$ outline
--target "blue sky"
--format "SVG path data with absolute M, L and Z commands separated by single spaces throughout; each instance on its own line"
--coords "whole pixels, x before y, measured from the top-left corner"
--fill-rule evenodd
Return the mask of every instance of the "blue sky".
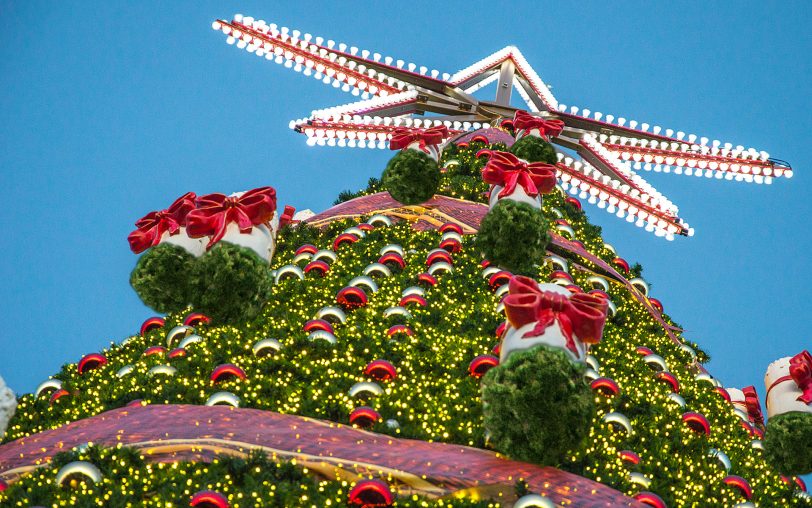
M 246 2 L 130 3 L 0 2 L 0 232 L 0 302 L 6 319 L 0 331 L 0 373 L 17 392 L 28 392 L 62 365 L 129 335 L 150 315 L 127 283 L 136 259 L 125 241 L 134 221 L 148 211 L 166 206 L 182 192 L 231 192 L 268 184 L 276 187 L 282 203 L 319 211 L 329 206 L 340 190 L 361 188 L 369 176 L 378 176 L 390 154 L 380 151 L 309 147 L 287 127 L 289 120 L 307 115 L 311 110 L 352 101 L 353 97 L 225 44 L 223 36 L 210 29 L 212 20 L 239 12 L 451 73 L 511 43 L 519 47 L 561 102 L 762 149 L 793 164 L 796 177 L 767 186 L 655 174 L 649 180 L 676 203 L 697 234 L 668 243 L 590 206 L 586 211 L 624 258 L 642 263 L 654 297 L 714 357 L 708 368 L 728 386 L 755 385 L 763 396 L 763 373 L 770 360 L 812 347 L 806 326 L 812 317 L 809 301 L 810 201 L 810 40 L 808 33 L 812 10 L 806 2 L 695 3 L 679 2 L 510 2 L 410 2 L 387 8 L 381 3 L 280 3 Z

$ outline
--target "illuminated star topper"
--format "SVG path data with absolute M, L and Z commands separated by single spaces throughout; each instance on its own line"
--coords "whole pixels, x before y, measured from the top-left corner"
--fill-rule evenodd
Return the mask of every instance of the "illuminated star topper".
M 360 97 L 359 101 L 312 112 L 309 118 L 291 121 L 291 128 L 305 135 L 309 145 L 386 149 L 394 129 L 407 128 L 418 131 L 441 125 L 448 127 L 450 139 L 466 132 L 501 124 L 512 119 L 518 109 L 510 105 L 512 90 L 516 90 L 531 114 L 548 119 L 556 118 L 564 122 L 563 130 L 549 141 L 580 155 L 580 161 L 559 150 L 558 178 L 562 189 L 670 241 L 676 234 L 693 236 L 693 229 L 678 216 L 678 208 L 638 174 L 641 170 L 679 174 L 769 185 L 773 178 L 793 176 L 789 163 L 773 158 L 766 152 L 696 136 L 582 108 L 560 104 L 517 48 L 509 46 L 451 75 L 318 37 L 238 14 L 230 21 L 216 20 L 211 27 L 226 34 L 228 43 Z M 477 100 L 471 93 L 491 83 L 496 83 L 496 96 L 494 101 Z

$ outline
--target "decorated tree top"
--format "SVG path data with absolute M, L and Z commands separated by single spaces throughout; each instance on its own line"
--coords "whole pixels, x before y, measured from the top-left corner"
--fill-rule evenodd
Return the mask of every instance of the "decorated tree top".
M 806 351 L 775 361 L 767 370 L 764 414 L 756 387 L 727 388 L 704 367 L 709 356 L 688 340 L 643 279 L 640 265 L 630 266 L 587 220 L 576 195 L 668 238 L 691 233 L 674 206 L 637 175 L 636 169 L 655 168 L 763 183 L 792 171 L 763 152 L 729 147 L 631 122 L 562 107 L 516 49 L 508 48 L 452 76 L 409 65 L 237 15 L 233 21 L 213 23 L 233 43 L 363 97 L 361 102 L 318 112 L 291 125 L 314 144 L 398 149 L 378 179 L 356 194 L 342 193 L 334 207 L 312 215 L 279 206 L 273 187 L 200 196 L 191 191 L 137 221 L 128 241 L 138 260 L 129 281 L 144 303 L 159 313 L 124 341 L 82 356 L 20 399 L 1 392 L 0 430 L 11 417 L 0 450 L 0 502 L 4 505 L 152 506 L 233 507 L 248 506 L 455 507 L 646 506 L 809 506 L 812 501 L 799 475 L 812 471 L 812 356 Z M 470 93 L 491 81 L 498 82 L 495 101 L 478 101 Z M 530 112 L 510 106 L 511 88 L 517 88 Z M 584 160 L 574 163 L 560 149 L 576 150 Z

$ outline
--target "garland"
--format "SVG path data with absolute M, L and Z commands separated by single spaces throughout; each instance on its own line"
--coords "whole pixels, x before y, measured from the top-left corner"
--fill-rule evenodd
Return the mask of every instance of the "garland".
M 220 242 L 198 260 L 195 268 L 194 291 L 191 300 L 195 309 L 209 315 L 217 322 L 236 322 L 254 318 L 258 315 L 269 294 L 273 282 L 268 264 L 262 260 L 252 251 L 246 248 L 224 242 Z
M 51 391 L 23 396 L 4 440 L 23 437 L 141 399 L 148 403 L 204 403 L 215 391 L 230 391 L 240 398 L 240 405 L 349 423 L 351 411 L 366 404 L 382 415 L 371 430 L 397 436 L 486 447 L 479 380 L 468 375 L 469 361 L 490 352 L 496 342 L 494 331 L 504 317 L 494 311 L 499 299 L 482 275 L 481 258 L 470 236 L 463 237 L 461 251 L 453 255 L 453 272 L 438 274 L 436 286 L 424 287 L 427 306 L 408 304 L 410 316 L 382 317 L 385 310 L 398 305 L 404 289 L 418 285 L 417 276 L 425 271 L 428 253 L 437 247 L 442 236 L 436 231 L 415 232 L 405 223 L 372 229 L 356 242 L 341 247 L 327 274 L 285 279 L 272 286 L 260 314 L 236 325 L 216 321 L 195 326 L 201 340 L 188 346 L 184 358 L 144 352 L 149 346 L 167 346 L 166 332 L 182 322 L 189 309 L 167 316 L 166 325 L 100 351 L 108 362 L 80 375 L 74 362 L 55 375 L 68 394 L 50 404 Z M 687 353 L 671 340 L 646 310 L 623 286 L 612 284 L 608 292 L 619 313 L 606 324 L 602 342 L 591 349 L 603 375 L 611 377 L 620 388 L 618 395 L 595 394 L 597 414 L 590 422 L 589 437 L 580 445 L 573 443 L 561 466 L 633 495 L 642 488 L 630 480 L 630 472 L 640 473 L 652 483 L 646 488 L 662 497 L 669 506 L 727 506 L 742 502 L 740 493 L 721 481 L 728 473 L 710 449 L 723 450 L 732 465 L 732 473 L 747 479 L 753 488 L 753 502 L 760 505 L 802 506 L 793 489 L 769 465 L 729 406 L 709 382 L 696 378 Z M 391 243 L 403 247 L 405 268 L 393 268 L 391 277 L 375 276 L 378 292 L 368 291 L 369 304 L 347 313 L 346 323 L 333 323 L 337 344 L 310 341 L 302 326 L 323 307 L 334 305 L 337 292 L 380 258 L 380 250 Z M 336 221 L 320 231 L 307 227 L 282 229 L 272 268 L 293 264 L 296 249 L 307 242 L 328 250 L 338 235 L 358 222 Z M 674 389 L 660 381 L 636 350 L 643 345 L 662 357 L 678 383 L 686 406 L 707 416 L 711 436 L 697 435 L 682 423 L 684 409 L 668 397 Z M 616 256 L 598 236 L 590 236 L 582 214 L 576 214 L 558 192 L 546 195 L 543 210 L 551 218 L 557 209 L 587 248 L 608 263 Z M 349 390 L 358 381 L 374 381 L 363 374 L 366 364 L 382 358 L 396 366 L 398 378 L 382 384 L 383 394 L 350 396 Z M 224 363 L 236 363 L 247 376 L 214 383 L 210 381 L 211 370 Z M 253 355 L 252 346 L 264 338 L 278 339 L 283 348 L 266 356 Z M 602 419 L 610 413 L 621 413 L 629 419 L 634 432 L 627 434 Z M 458 167 L 479 165 L 469 147 L 457 151 Z M 575 284 L 587 288 L 590 272 L 570 268 Z M 176 369 L 175 375 L 150 375 L 150 369 L 167 363 Z M 533 276 L 547 282 L 553 267 L 543 263 Z M 630 463 L 619 454 L 627 449 L 640 456 L 637 464 Z M 412 333 L 387 334 L 394 324 L 404 324 Z M 577 260 L 587 270 L 600 271 L 586 260 Z M 116 373 L 129 364 L 133 370 L 119 378 Z M 459 193 L 473 193 L 474 187 L 460 187 Z
M 170 313 L 177 312 L 187 307 L 192 300 L 196 268 L 196 258 L 179 246 L 168 244 L 161 244 L 151 248 L 140 257 L 130 277 L 130 283 L 144 304 L 156 311 L 162 313 Z
M 812 413 L 789 412 L 784 414 L 773 416 L 768 421 L 764 442 L 766 457 L 769 463 L 778 471 L 787 475 L 803 475 L 812 473 Z
M 536 136 L 525 136 L 516 141 L 509 150 L 518 157 L 529 162 L 544 162 L 550 164 L 557 164 L 557 158 L 555 148 L 548 142 Z
M 537 270 L 536 266 L 542 262 L 546 253 L 549 240 L 548 230 L 549 224 L 541 211 L 533 208 L 530 205 L 509 200 L 500 200 L 496 205 L 482 220 L 477 238 L 477 246 L 486 258 L 497 265 L 510 271 L 515 274 L 534 275 Z
M 440 174 L 435 160 L 421 150 L 406 149 L 396 154 L 388 163 L 381 178 L 383 186 L 395 200 L 407 205 L 415 205 L 429 200 L 437 191 L 440 180 Z
M 223 456 L 216 458 L 210 463 L 183 462 L 149 464 L 136 450 L 124 447 L 107 448 L 91 446 L 82 449 L 58 454 L 50 464 L 25 476 L 0 494 L 0 502 L 8 506 L 49 506 L 98 507 L 101 499 L 105 506 L 133 506 L 146 507 L 187 506 L 194 493 L 207 490 L 224 494 L 232 508 L 262 506 L 284 507 L 347 506 L 349 493 L 353 486 L 351 482 L 321 479 L 293 461 L 273 461 L 260 451 L 250 451 L 245 458 Z M 95 484 L 88 478 L 80 476 L 68 480 L 65 486 L 57 485 L 54 480 L 60 468 L 74 461 L 88 461 L 101 471 L 102 480 Z M 496 506 L 492 503 L 467 498 L 443 500 L 442 506 L 465 508 L 483 508 Z M 422 507 L 431 502 L 420 495 L 396 497 L 396 507 Z
M 564 352 L 541 345 L 528 350 L 511 354 L 506 363 L 490 370 L 483 379 L 482 396 L 484 407 L 484 426 L 496 449 L 515 459 L 552 466 L 567 465 L 566 454 L 570 449 L 577 448 L 589 430 L 596 411 L 592 392 L 584 378 L 585 366 L 571 361 Z

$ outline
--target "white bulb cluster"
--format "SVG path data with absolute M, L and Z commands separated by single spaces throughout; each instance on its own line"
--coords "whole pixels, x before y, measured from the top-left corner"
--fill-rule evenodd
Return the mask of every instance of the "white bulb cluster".
M 675 223 L 673 218 L 652 213 L 640 206 L 643 202 L 637 197 L 633 197 L 628 186 L 616 179 L 602 173 L 586 162 L 574 160 L 565 154 L 559 153 L 559 177 L 562 189 L 616 216 L 645 229 L 671 241 L 682 229 Z M 689 236 L 693 236 L 693 231 L 687 223 L 681 223 L 682 227 L 686 229 Z M 570 171 L 563 170 L 561 166 L 567 167 Z
M 706 137 L 699 137 L 694 134 L 687 134 L 682 131 L 676 131 L 647 123 L 615 116 L 575 106 L 568 106 L 564 104 L 557 104 L 558 111 L 596 120 L 630 129 L 653 134 L 664 138 L 659 141 L 650 140 L 649 143 L 664 144 L 672 146 L 676 143 L 684 151 L 699 151 L 704 154 L 719 154 L 736 158 L 759 160 L 765 163 L 769 158 L 769 153 L 752 148 L 746 148 L 741 145 L 735 146 L 731 143 L 724 143 L 718 140 L 711 140 Z M 634 140 L 640 142 L 645 140 L 630 137 L 625 139 Z
M 298 130 L 306 135 L 308 145 L 331 146 L 361 148 L 376 148 L 383 149 L 388 148 L 388 142 L 394 130 L 400 127 L 420 129 L 425 129 L 444 125 L 453 132 L 473 131 L 481 128 L 485 125 L 478 122 L 445 121 L 428 119 L 403 117 L 382 117 L 341 115 L 332 117 L 327 121 L 315 119 L 300 119 L 289 122 L 289 127 Z
M 327 48 L 321 45 L 325 41 L 320 37 L 316 37 L 314 43 L 311 35 L 272 24 L 268 25 L 263 21 L 235 14 L 234 24 L 219 20 L 211 26 L 229 36 L 226 42 L 277 63 L 341 89 L 363 98 L 374 96 L 384 96 L 412 88 L 409 84 L 356 61 L 366 57 L 356 57 L 357 48 L 350 48 L 348 59 L 345 44 L 339 44 L 339 52 L 331 51 L 336 44 L 332 41 L 327 41 Z M 370 53 L 364 50 L 361 55 Z
M 558 102 L 545 84 L 516 47 L 508 46 L 477 62 L 459 71 L 450 77 L 449 81 L 451 84 L 458 85 L 470 78 L 496 65 L 509 58 L 513 61 L 517 68 L 548 108 L 554 110 L 558 109 Z
M 337 119 L 347 115 L 355 116 L 381 109 L 417 101 L 418 91 L 407 91 L 400 93 L 383 97 L 377 97 L 366 100 L 319 110 L 314 110 L 311 114 L 312 118 L 326 120 Z
M 758 153 L 754 151 L 742 152 L 739 147 L 710 147 L 702 145 L 652 140 L 602 134 L 599 137 L 600 142 L 610 144 L 608 150 L 621 160 L 633 163 L 633 169 L 659 172 L 701 176 L 720 179 L 771 184 L 773 177 L 792 177 L 792 170 L 766 162 L 769 158 L 769 154 L 765 152 Z
M 526 79 L 530 85 L 549 109 L 555 111 L 558 107 L 558 102 L 552 94 L 549 88 L 544 82 L 517 48 L 511 46 L 510 49 L 514 62 L 521 73 Z
M 675 216 L 678 212 L 678 208 L 650 184 L 634 172 L 627 163 L 620 160 L 600 143 L 595 138 L 592 134 L 585 134 L 582 139 L 582 144 L 597 156 L 613 170 L 628 179 L 637 189 L 632 187 L 626 192 L 635 198 L 648 203 L 652 206 Z

